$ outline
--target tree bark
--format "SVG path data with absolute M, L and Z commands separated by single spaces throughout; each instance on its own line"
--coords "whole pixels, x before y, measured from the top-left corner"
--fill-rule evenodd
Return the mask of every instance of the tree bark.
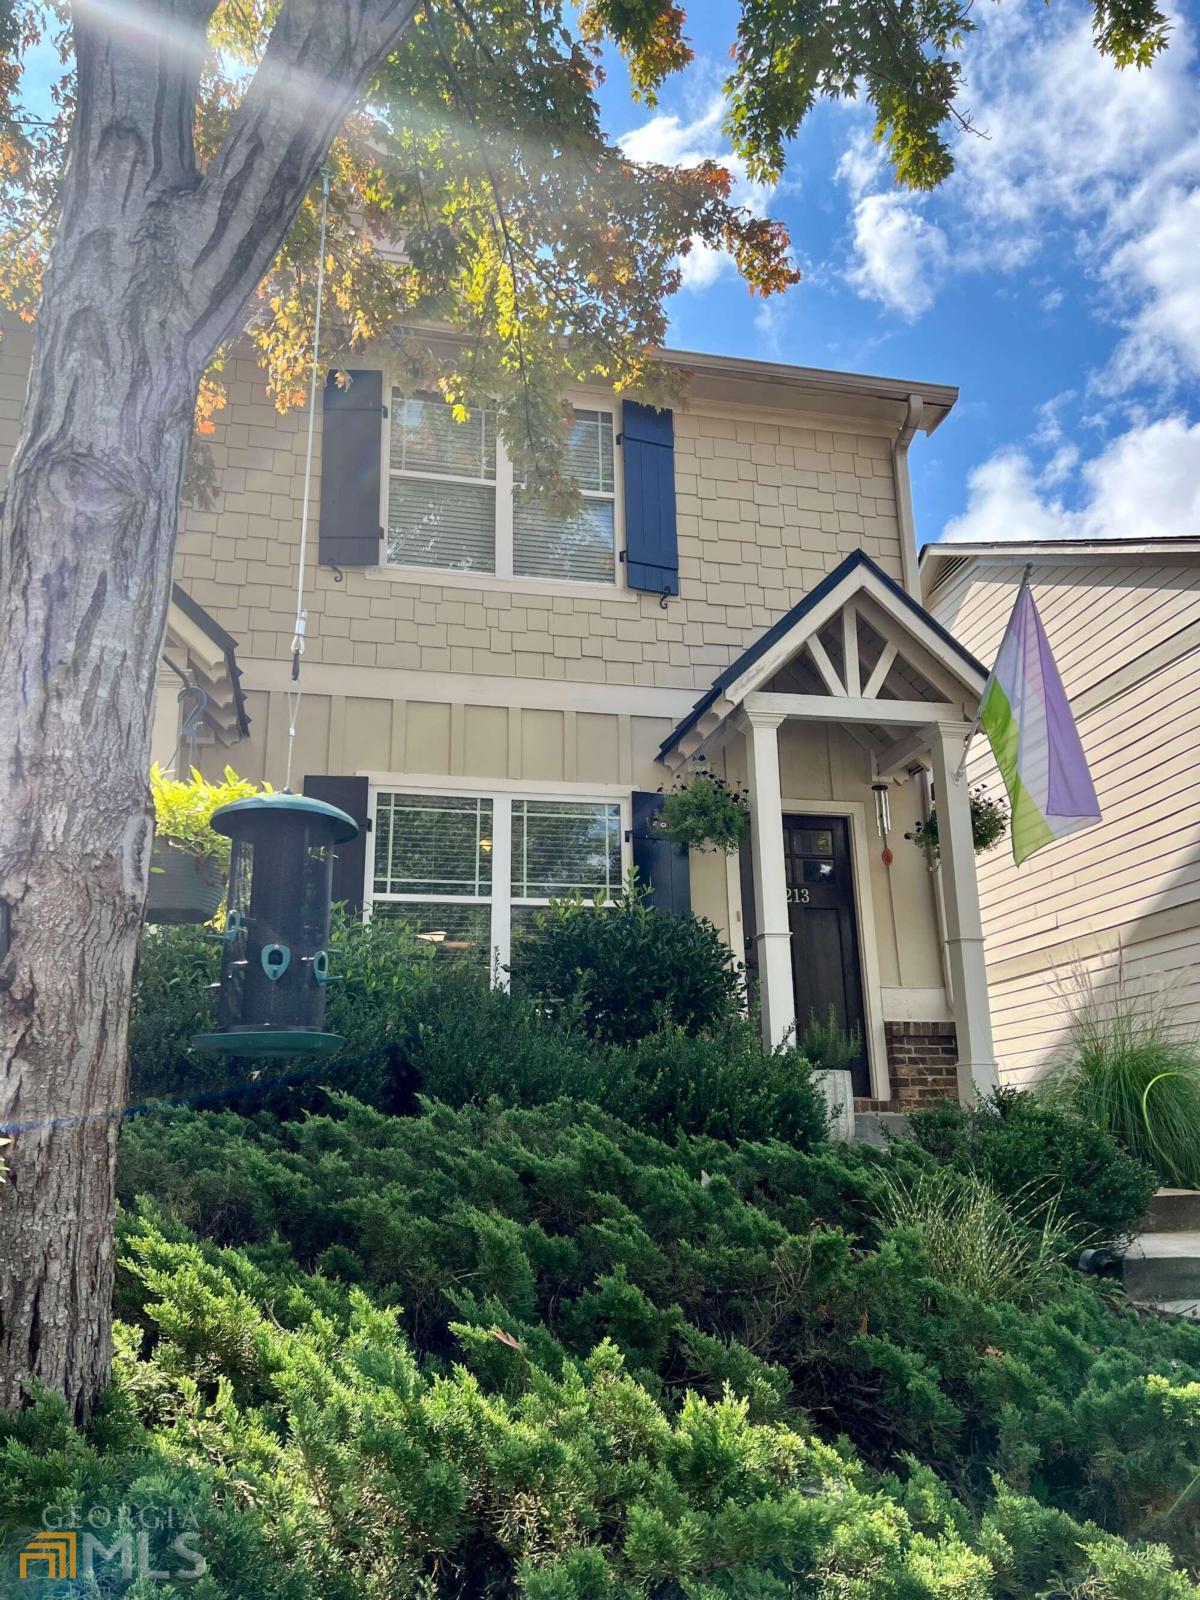
M 217 0 L 135 0 L 79 9 L 75 24 L 79 95 L 60 220 L 38 320 L 22 436 L 12 464 L 0 531 L 0 1125 L 12 1137 L 9 1184 L 0 1187 L 0 1409 L 21 1405 L 32 1379 L 65 1395 L 76 1416 L 85 1420 L 110 1372 L 113 1196 L 117 1133 L 126 1095 L 128 1016 L 153 833 L 147 779 L 154 690 L 169 598 L 178 501 L 198 379 L 213 352 L 238 323 L 369 70 L 399 38 L 415 7 L 395 0 L 286 0 L 265 60 L 210 173 L 197 173 L 192 140 L 203 35 Z

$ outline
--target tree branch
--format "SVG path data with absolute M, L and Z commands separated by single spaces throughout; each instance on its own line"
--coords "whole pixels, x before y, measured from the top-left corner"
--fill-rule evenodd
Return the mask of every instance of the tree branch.
M 180 235 L 193 241 L 184 267 L 192 288 L 193 323 L 186 333 L 195 359 L 202 359 L 226 338 L 273 259 L 338 130 L 377 64 L 398 44 L 418 8 L 419 0 L 285 0 L 258 70 L 232 120 L 226 138 L 191 201 L 191 217 Z
M 207 28 L 219 0 L 122 0 L 103 7 L 75 7 L 74 36 L 78 88 L 68 183 L 86 187 L 89 174 L 110 151 L 114 136 L 126 142 L 127 191 L 144 204 L 147 195 L 192 189 L 198 181 L 194 143 L 195 110 L 200 78 L 207 52 Z M 110 174 L 115 170 L 110 159 L 105 165 Z

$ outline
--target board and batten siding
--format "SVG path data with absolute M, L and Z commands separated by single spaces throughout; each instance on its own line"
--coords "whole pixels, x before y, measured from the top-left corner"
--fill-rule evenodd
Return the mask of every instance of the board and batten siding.
M 978 859 L 993 1026 L 1002 1080 L 1017 1085 L 1033 1080 L 1061 1041 L 1069 1005 L 1085 983 L 1102 995 L 1118 984 L 1168 996 L 1179 1026 L 1200 1029 L 1200 559 L 1149 552 L 1124 562 L 1112 556 L 1056 562 L 1039 558 L 1030 577 L 1036 599 L 1073 710 L 1101 804 L 1103 822 L 1044 849 L 1017 869 L 1006 843 Z M 929 596 L 930 610 L 986 665 L 994 660 L 1021 580 L 1022 558 L 991 560 L 981 555 L 948 574 Z M 985 738 L 972 747 L 969 780 L 1004 792 Z

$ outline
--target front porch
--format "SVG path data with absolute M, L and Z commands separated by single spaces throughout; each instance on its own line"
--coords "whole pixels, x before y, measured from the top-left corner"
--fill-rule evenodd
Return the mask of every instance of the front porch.
M 855 1095 L 890 1104 L 924 1048 L 945 1085 L 951 1023 L 958 1044 L 954 1083 L 965 1101 L 996 1086 L 967 783 L 956 771 L 986 676 L 982 667 L 862 553 L 852 556 L 734 663 L 664 743 L 658 758 L 679 777 L 696 761 L 723 763 L 726 775 L 748 784 L 752 825 L 737 884 L 730 884 L 730 937 L 740 925 L 749 967 L 756 978 L 764 1039 L 772 1047 L 829 1008 L 844 1028 L 860 1030 L 862 1053 L 853 1065 Z M 911 822 L 901 807 L 928 803 L 930 776 L 936 797 L 940 858 L 936 868 L 902 835 Z

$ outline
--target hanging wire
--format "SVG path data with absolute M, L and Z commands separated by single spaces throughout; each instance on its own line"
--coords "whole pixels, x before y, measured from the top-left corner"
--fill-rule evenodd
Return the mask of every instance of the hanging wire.
M 324 281 L 330 176 L 327 168 L 322 171 L 322 201 L 313 348 L 307 426 L 307 437 L 301 517 L 295 626 L 291 644 L 291 687 L 288 692 L 289 720 L 285 791 L 290 793 L 297 723 L 302 696 L 301 663 L 304 652 L 307 616 L 304 604 L 310 502 Z

